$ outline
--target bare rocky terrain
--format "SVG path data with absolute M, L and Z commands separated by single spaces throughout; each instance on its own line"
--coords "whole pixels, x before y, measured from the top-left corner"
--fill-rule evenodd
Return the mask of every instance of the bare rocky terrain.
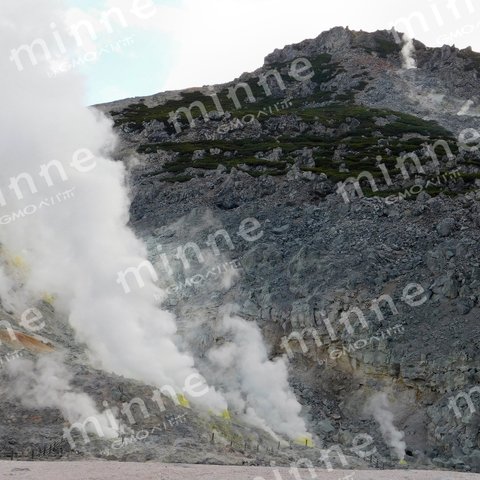
M 479 129 L 478 94 L 480 54 L 452 47 L 430 48 L 414 41 L 417 69 L 402 69 L 401 47 L 391 32 L 365 33 L 336 28 L 315 38 L 271 53 L 262 68 L 225 85 L 124 100 L 96 107 L 111 117 L 120 138 L 115 157 L 127 166 L 132 195 L 131 226 L 146 242 L 150 260 L 159 273 L 159 284 L 169 292 L 163 306 L 176 313 L 183 342 L 200 358 L 213 344 L 225 341 L 217 330 L 219 307 L 235 303 L 238 315 L 260 326 L 272 358 L 288 354 L 290 380 L 317 442 L 313 449 L 291 443 L 280 448 L 267 433 L 236 421 L 217 420 L 213 426 L 194 410 L 169 404 L 168 412 L 156 412 L 136 425 L 136 432 L 157 430 L 140 441 L 134 436 L 120 446 L 99 438 L 72 451 L 60 440 L 64 421 L 56 410 L 28 410 L 5 398 L 9 388 L 1 369 L 0 439 L 3 455 L 46 455 L 74 460 L 98 457 L 112 460 L 177 462 L 268 466 L 271 460 L 284 467 L 305 456 L 321 466 L 320 448 L 338 445 L 346 452 L 349 468 L 398 467 L 398 461 L 385 443 L 376 423 L 363 407 L 375 392 L 388 392 L 397 428 L 405 432 L 408 467 L 480 472 L 480 400 L 475 390 L 480 381 L 479 343 L 480 285 L 480 154 L 472 148 L 463 148 L 461 138 L 475 141 L 475 136 L 458 137 L 462 129 Z M 45 299 L 37 305 L 47 320 L 41 334 L 56 349 L 66 351 L 76 385 L 98 400 L 118 406 L 137 395 L 148 399 L 152 387 L 90 367 L 86 352 L 67 323 Z M 446 479 L 476 478 L 448 472 L 355 472 L 354 479 Z M 377 451 L 373 458 L 359 458 L 350 451 L 356 434 L 371 434 Z M 188 474 L 211 476 L 209 468 L 162 467 L 162 478 L 189 478 Z M 309 59 L 313 76 L 300 82 L 289 75 L 292 62 L 299 58 Z M 169 113 L 202 101 L 210 113 L 202 117 L 198 104 L 192 110 L 192 126 L 179 114 L 177 128 Z M 88 464 L 80 468 L 92 468 L 91 477 L 74 477 L 79 464 L 73 463 L 68 478 L 102 478 L 98 465 L 111 469 L 119 464 Z M 25 357 L 39 355 L 33 348 L 5 343 L 0 346 L 1 356 L 18 349 Z M 256 219 L 256 228 L 247 241 L 238 231 L 244 219 Z M 238 88 L 239 109 L 227 95 L 229 89 L 240 83 L 251 86 L 250 102 L 245 87 Z M 280 73 L 284 86 L 271 74 L 268 81 L 270 96 L 257 80 L 272 69 Z M 127 466 L 151 479 L 160 465 Z M 191 248 L 183 261 L 174 255 L 190 241 L 201 248 L 201 257 Z M 458 400 L 458 416 L 451 407 L 452 398 L 473 388 L 473 396 Z M 244 471 L 218 469 L 217 475 L 246 479 Z M 360 199 L 348 179 L 362 174 L 360 184 L 364 195 Z M 212 91 L 221 100 L 225 113 L 213 112 Z M 35 467 L 55 475 L 59 464 L 41 463 Z M 256 470 L 250 475 L 273 479 L 271 470 Z M 343 478 L 349 472 L 337 471 L 318 478 Z M 18 470 L 11 476 L 28 479 L 31 472 Z M 473 105 L 468 113 L 457 114 L 469 99 Z M 209 236 L 220 231 L 216 251 Z M 5 476 L 15 463 L 2 463 Z M 0 312 L 0 320 L 10 319 L 7 311 Z M 347 181 L 344 192 L 338 183 Z

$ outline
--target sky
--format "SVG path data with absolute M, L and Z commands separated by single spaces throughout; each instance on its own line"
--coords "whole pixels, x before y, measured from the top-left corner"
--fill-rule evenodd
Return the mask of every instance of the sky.
M 460 48 L 470 46 L 480 52 L 480 4 L 475 0 L 341 0 L 325 2 L 320 0 L 65 0 L 66 6 L 65 20 L 68 26 L 75 25 L 81 20 L 95 26 L 95 39 L 84 30 L 81 45 L 73 65 L 86 75 L 88 86 L 86 104 L 100 103 L 128 97 L 143 96 L 160 92 L 226 82 L 236 78 L 246 71 L 254 70 L 262 65 L 264 57 L 276 48 L 318 36 L 321 32 L 336 26 L 346 26 L 354 30 L 372 31 L 397 26 L 397 30 L 406 32 L 429 46 L 455 45 Z M 100 21 L 111 10 L 110 23 Z

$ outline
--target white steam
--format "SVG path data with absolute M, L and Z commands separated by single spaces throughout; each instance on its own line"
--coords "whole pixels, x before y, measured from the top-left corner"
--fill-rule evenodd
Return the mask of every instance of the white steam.
M 408 69 L 413 69 L 417 68 L 415 59 L 413 55 L 415 51 L 415 48 L 413 43 L 413 39 L 408 36 L 407 34 L 403 34 L 402 41 L 403 39 L 403 45 L 401 53 L 403 60 L 403 68 Z
M 26 53 L 21 54 L 26 69 L 20 72 L 9 58 L 11 51 L 38 38 L 45 40 L 53 52 L 50 25 L 53 21 L 65 40 L 69 36 L 61 29 L 62 21 L 58 13 L 60 2 L 53 0 L 43 1 L 41 13 L 35 0 L 2 3 L 1 9 L 2 26 L 0 35 L 2 74 L 0 81 L 4 114 L 0 126 L 0 156 L 3 160 L 0 175 L 0 186 L 6 205 L 0 205 L 0 218 L 12 218 L 12 213 L 35 205 L 37 209 L 33 214 L 4 223 L 0 230 L 0 243 L 14 256 L 20 256 L 27 269 L 22 288 L 25 298 L 38 298 L 47 293 L 57 297 L 56 309 L 66 313 L 80 340 L 86 343 L 99 366 L 158 386 L 169 385 L 181 392 L 188 377 L 196 373 L 193 358 L 176 347 L 176 321 L 172 315 L 157 308 L 153 297 L 160 298 L 164 295 L 146 274 L 144 288 L 136 288 L 128 295 L 116 281 L 118 272 L 137 266 L 146 258 L 146 249 L 127 226 L 129 206 L 124 165 L 107 157 L 115 142 L 110 121 L 82 105 L 84 90 L 82 78 L 73 73 L 48 78 L 48 61 L 32 66 Z M 214 411 L 226 409 L 226 402 L 213 390 L 200 399 Z M 26 174 L 30 183 L 23 177 L 19 182 L 21 195 L 10 189 L 11 178 Z M 40 167 L 54 161 L 58 162 L 49 169 L 50 185 Z M 62 192 L 73 189 L 74 195 L 62 198 Z M 4 301 L 7 284 L 1 281 Z M 81 169 L 73 161 L 81 158 Z M 62 202 L 52 202 L 59 194 Z M 138 286 L 133 278 L 132 288 Z
M 233 411 L 240 414 L 246 421 L 269 431 L 273 430 L 290 438 L 309 437 L 304 420 L 300 417 L 301 406 L 296 399 L 289 386 L 287 367 L 282 357 L 270 361 L 260 330 L 256 323 L 249 322 L 232 313 L 232 307 L 227 307 L 223 313 L 218 334 L 223 334 L 226 340 L 224 344 L 209 351 L 208 357 L 213 366 L 217 376 L 223 382 L 222 389 Z
M 95 417 L 105 438 L 117 438 L 118 430 L 111 424 L 106 416 L 98 412 L 94 403 L 90 397 L 84 393 L 75 391 L 70 384 L 72 376 L 63 365 L 62 359 L 55 356 L 48 355 L 40 358 L 35 362 L 24 359 L 16 359 L 9 362 L 6 368 L 10 378 L 9 393 L 19 399 L 24 407 L 33 409 L 42 408 L 58 408 L 64 417 L 72 425 L 78 422 L 84 422 L 87 417 Z
M 147 257 L 146 247 L 127 226 L 129 207 L 125 166 L 110 159 L 115 142 L 111 122 L 94 110 L 85 109 L 82 103 L 84 88 L 82 78 L 73 72 L 49 78 L 49 61 L 40 61 L 32 67 L 27 54 L 21 53 L 26 67 L 21 72 L 9 59 L 12 50 L 40 38 L 54 51 L 51 27 L 53 23 L 66 44 L 69 37 L 62 27 L 61 2 L 57 0 L 44 0 L 40 10 L 37 0 L 19 0 L 15 2 L 3 2 L 0 8 L 0 85 L 3 115 L 0 122 L 0 194 L 0 241 L 4 265 L 0 265 L 0 294 L 3 305 L 16 305 L 19 314 L 19 297 L 28 306 L 29 302 L 47 295 L 55 298 L 56 312 L 67 316 L 79 339 L 88 346 L 93 362 L 100 367 L 159 387 L 168 385 L 189 397 L 185 387 L 188 378 L 197 373 L 193 356 L 179 348 L 175 316 L 159 308 L 154 299 L 163 298 L 164 294 L 144 270 L 142 288 L 129 276 L 132 290 L 128 295 L 117 281 L 119 272 L 138 267 Z M 188 399 L 217 413 L 227 409 L 227 401 L 249 422 L 290 437 L 307 436 L 305 424 L 300 415 L 301 407 L 289 387 L 287 369 L 282 359 L 270 361 L 258 327 L 235 316 L 225 315 L 221 328 L 230 340 L 223 346 L 210 352 L 209 358 L 215 369 L 215 381 L 225 396 L 210 387 L 204 397 Z M 46 358 L 36 363 L 16 363 L 12 372 L 16 377 L 14 392 L 30 406 L 55 406 L 72 422 L 97 414 L 93 402 L 86 395 L 72 392 L 65 369 Z M 11 178 L 19 177 L 17 189 L 13 188 Z M 13 216 L 13 212 L 25 212 L 27 207 L 29 214 Z M 16 278 L 15 270 L 21 270 L 21 279 Z
M 398 430 L 393 423 L 394 419 L 386 393 L 378 393 L 371 398 L 367 405 L 366 411 L 373 416 L 379 425 L 381 433 L 385 441 L 393 450 L 400 461 L 404 459 L 405 455 L 406 444 L 404 440 L 404 432 Z

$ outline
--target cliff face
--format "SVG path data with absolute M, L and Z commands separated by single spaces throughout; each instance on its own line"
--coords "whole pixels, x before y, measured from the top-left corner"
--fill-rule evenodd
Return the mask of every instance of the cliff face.
M 371 434 L 384 461 L 395 463 L 374 422 L 364 408 L 372 394 L 382 391 L 389 393 L 397 427 L 405 432 L 409 463 L 480 471 L 480 441 L 478 429 L 480 403 L 473 393 L 470 405 L 460 398 L 456 416 L 451 399 L 477 386 L 480 380 L 478 316 L 480 312 L 480 255 L 477 247 L 480 237 L 480 160 L 473 131 L 459 135 L 466 128 L 480 129 L 477 89 L 480 72 L 480 54 L 451 47 L 429 48 L 414 40 L 413 58 L 417 68 L 405 69 L 402 48 L 391 31 L 368 33 L 336 28 L 310 40 L 278 50 L 267 56 L 263 67 L 228 84 L 124 100 L 96 107 L 112 117 L 120 138 L 116 156 L 128 167 L 132 192 L 131 225 L 145 241 L 163 287 L 169 292 L 163 304 L 177 314 L 184 343 L 199 356 L 222 339 L 217 329 L 219 308 L 235 303 L 239 316 L 259 324 L 272 356 L 288 355 L 291 384 L 304 407 L 312 431 L 327 445 L 337 444 L 349 449 L 356 434 Z M 196 421 L 187 433 L 199 443 L 185 449 L 189 452 L 209 444 L 209 436 Z M 273 450 L 259 457 L 253 448 L 251 463 L 267 461 Z M 242 457 L 232 441 L 228 462 Z M 180 451 L 160 458 L 184 459 Z M 100 385 L 120 380 L 101 376 Z M 213 453 L 204 453 L 198 461 L 207 461 Z M 294 457 L 297 453 L 288 452 L 279 461 Z M 146 388 L 130 384 L 122 389 Z

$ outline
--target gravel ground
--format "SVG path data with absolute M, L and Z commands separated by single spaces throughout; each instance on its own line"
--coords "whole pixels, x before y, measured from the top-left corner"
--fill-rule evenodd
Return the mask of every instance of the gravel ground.
M 98 461 L 86 462 L 18 462 L 1 461 L 0 466 L 0 478 L 5 478 L 31 480 L 125 480 L 132 478 L 136 480 L 261 480 L 287 480 L 296 478 L 289 473 L 288 468 L 278 468 L 276 476 L 273 468 L 263 467 L 247 467 L 173 464 L 147 463 L 127 463 Z M 480 474 L 457 473 L 442 471 L 421 471 L 415 470 L 403 471 L 399 470 L 369 471 L 337 470 L 330 472 L 315 470 L 317 480 L 469 480 L 480 479 Z M 308 470 L 300 470 L 302 479 L 312 479 Z

